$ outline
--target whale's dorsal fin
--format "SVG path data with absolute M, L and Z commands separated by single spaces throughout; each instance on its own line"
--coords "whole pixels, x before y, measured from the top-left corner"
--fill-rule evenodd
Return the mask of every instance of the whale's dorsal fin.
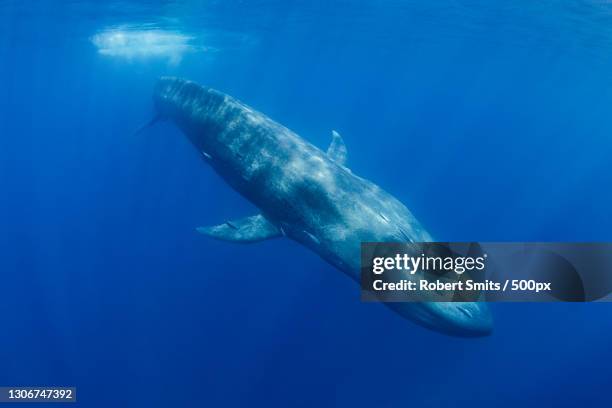
M 262 215 L 259 214 L 254 216 L 244 218 L 237 220 L 228 221 L 220 225 L 208 227 L 200 227 L 195 229 L 200 233 L 217 239 L 243 243 L 249 243 L 261 241 L 268 239 L 277 237 L 282 235 L 281 231 L 271 223 Z
M 329 158 L 340 165 L 344 166 L 346 162 L 347 158 L 347 149 L 344 142 L 342 138 L 338 132 L 332 129 L 332 140 L 329 147 L 328 146 L 327 154 Z

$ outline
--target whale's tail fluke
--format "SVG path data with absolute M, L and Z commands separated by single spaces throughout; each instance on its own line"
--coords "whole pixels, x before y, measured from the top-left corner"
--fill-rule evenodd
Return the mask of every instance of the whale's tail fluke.
M 139 135 L 150 128 L 151 127 L 161 120 L 161 116 L 160 114 L 156 114 L 153 118 L 144 124 L 139 127 L 133 132 L 133 136 L 135 136 Z

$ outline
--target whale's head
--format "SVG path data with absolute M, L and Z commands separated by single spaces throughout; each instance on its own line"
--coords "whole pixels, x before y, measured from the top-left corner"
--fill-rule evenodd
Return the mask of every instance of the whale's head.
M 493 327 L 493 320 L 487 303 L 483 302 L 434 302 L 406 303 L 392 302 L 386 304 L 401 315 L 415 321 L 421 325 L 436 331 L 455 336 L 466 337 L 481 337 L 491 334 Z
M 153 94 L 153 100 L 154 106 L 157 116 L 164 119 L 174 119 L 178 116 L 189 111 L 205 97 L 205 89 L 194 82 L 174 77 L 161 77 L 156 83 Z
M 153 100 L 155 111 L 155 120 L 168 120 L 174 122 L 184 133 L 196 147 L 201 148 L 207 139 L 221 131 L 225 125 L 224 121 L 227 115 L 227 96 L 211 88 L 201 86 L 194 82 L 174 77 L 161 77 L 157 82 L 154 89 Z

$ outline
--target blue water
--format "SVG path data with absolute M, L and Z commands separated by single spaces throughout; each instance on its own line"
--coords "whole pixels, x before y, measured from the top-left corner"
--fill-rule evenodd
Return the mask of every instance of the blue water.
M 610 306 L 603 304 L 494 304 L 495 333 L 482 339 L 455 339 L 420 328 L 379 304 L 360 303 L 358 286 L 309 251 L 285 239 L 246 246 L 213 241 L 195 233 L 194 228 L 252 214 L 257 211 L 208 169 L 178 130 L 166 123 L 134 136 L 134 131 L 152 116 L 151 90 L 159 75 L 180 75 L 229 93 L 285 125 L 321 148 L 326 148 L 333 128 L 342 133 L 349 148 L 349 167 L 401 199 L 438 240 L 611 241 L 612 222 L 612 5 L 606 1 L 487 1 L 483 0 L 397 1 L 134 1 L 112 2 L 0 0 L 0 323 L 0 385 L 76 385 L 80 407 L 460 407 L 544 407 L 609 406 L 612 401 Z M 115 55 L 105 54 L 92 38 L 112 31 L 170 33 L 182 39 L 180 55 L 154 55 L 154 50 L 131 48 Z

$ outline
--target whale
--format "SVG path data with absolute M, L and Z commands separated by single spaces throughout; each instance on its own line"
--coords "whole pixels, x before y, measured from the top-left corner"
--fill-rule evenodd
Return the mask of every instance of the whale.
M 226 221 L 216 225 L 195 228 L 200 233 L 216 239 L 240 243 L 252 243 L 282 237 L 290 239 L 313 251 L 330 264 L 359 283 L 361 242 L 432 242 L 433 238 L 401 202 L 375 184 L 353 173 L 347 166 L 347 146 L 338 131 L 331 131 L 331 143 L 325 152 L 282 125 L 231 96 L 189 80 L 175 77 L 160 77 L 153 89 L 154 122 L 161 120 L 172 122 L 187 138 L 203 160 L 230 186 L 258 209 L 258 214 Z M 486 302 L 386 302 L 387 306 L 400 315 L 424 327 L 452 336 L 475 337 L 488 335 L 492 330 L 492 317 Z

